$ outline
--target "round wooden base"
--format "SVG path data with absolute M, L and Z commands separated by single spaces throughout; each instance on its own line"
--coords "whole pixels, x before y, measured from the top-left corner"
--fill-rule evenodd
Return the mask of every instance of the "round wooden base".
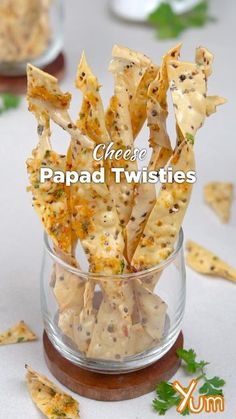
M 85 397 L 96 400 L 105 401 L 115 401 L 131 399 L 145 394 L 154 390 L 157 384 L 163 380 L 169 380 L 176 372 L 181 362 L 176 355 L 177 348 L 183 347 L 183 334 L 181 333 L 173 346 L 165 356 L 153 364 L 143 369 L 134 372 L 123 374 L 101 374 L 88 371 L 75 365 L 60 355 L 48 338 L 46 333 L 44 332 L 43 340 L 45 357 L 48 367 L 51 372 L 60 382 L 73 391 Z
M 23 94 L 26 92 L 27 86 L 27 77 L 25 76 L 12 76 L 0 75 L 0 93 L 6 92 L 8 93 L 19 94 Z M 55 60 L 42 69 L 60 80 L 64 75 L 65 69 L 65 61 L 64 54 L 60 53 Z

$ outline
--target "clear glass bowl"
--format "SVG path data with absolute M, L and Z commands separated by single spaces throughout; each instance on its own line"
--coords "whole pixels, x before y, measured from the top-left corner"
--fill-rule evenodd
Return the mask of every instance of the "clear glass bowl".
M 38 67 L 43 68 L 54 60 L 58 56 L 62 49 L 63 43 L 63 7 L 62 0 L 33 0 L 21 4 L 18 0 L 6 0 L 0 7 L 0 74 L 10 76 L 14 76 L 25 75 L 27 62 L 29 62 Z
M 140 369 L 157 361 L 173 346 L 181 330 L 181 326 L 185 305 L 186 281 L 185 267 L 183 251 L 183 233 L 181 229 L 175 249 L 168 259 L 157 266 L 145 271 L 128 274 L 109 276 L 81 271 L 65 263 L 54 251 L 50 244 L 47 236 L 44 237 L 45 247 L 42 267 L 41 292 L 42 313 L 46 332 L 51 342 L 61 355 L 75 364 L 88 370 L 104 373 L 114 373 L 129 372 Z

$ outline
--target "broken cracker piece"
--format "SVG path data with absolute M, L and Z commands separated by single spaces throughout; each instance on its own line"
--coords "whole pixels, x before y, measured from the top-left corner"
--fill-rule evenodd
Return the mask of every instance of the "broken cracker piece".
M 36 405 L 45 416 L 50 419 L 56 419 L 60 417 L 67 419 L 79 419 L 79 405 L 77 401 L 68 395 L 58 388 L 55 384 L 48 380 L 45 376 L 41 375 L 35 371 L 30 367 L 26 365 L 27 374 L 26 375 L 27 385 L 30 393 L 33 400 Z
M 215 212 L 223 223 L 228 223 L 230 216 L 230 212 L 233 196 L 233 184 L 224 182 L 211 182 L 206 184 L 204 188 L 204 197 L 205 201 Z
M 186 244 L 187 255 L 186 259 L 187 265 L 196 271 L 200 273 L 208 275 L 217 276 L 236 282 L 236 270 L 221 259 L 213 253 L 205 248 L 190 240 Z
M 25 323 L 24 321 L 19 321 L 16 325 L 8 329 L 7 331 L 0 335 L 0 345 L 14 344 L 23 342 L 32 341 L 37 339 L 37 337 L 29 328 Z

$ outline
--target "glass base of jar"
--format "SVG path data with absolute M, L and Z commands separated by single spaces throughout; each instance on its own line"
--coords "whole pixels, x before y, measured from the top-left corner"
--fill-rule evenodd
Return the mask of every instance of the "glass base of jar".
M 125 357 L 123 360 L 113 360 L 96 358 L 89 358 L 75 348 L 68 345 L 67 338 L 61 334 L 59 334 L 57 326 L 49 321 L 48 320 L 46 314 L 44 317 L 45 330 L 49 339 L 54 347 L 60 354 L 64 358 L 71 362 L 73 364 L 79 367 L 92 372 L 104 374 L 120 374 L 131 373 L 147 367 L 160 359 L 173 347 L 181 332 L 182 321 L 183 317 L 181 313 L 177 322 L 170 329 L 169 324 L 169 318 L 167 315 L 166 319 L 165 332 L 163 337 L 159 343 L 143 352 L 138 354 Z
M 126 371 L 122 372 L 121 370 L 114 373 L 103 371 L 103 375 L 101 380 L 101 371 L 97 372 L 92 372 L 76 365 L 64 357 L 59 349 L 55 344 L 51 342 L 46 332 L 44 332 L 43 340 L 45 357 L 48 367 L 51 372 L 60 382 L 73 391 L 84 397 L 102 401 L 115 401 L 131 399 L 145 394 L 154 390 L 157 384 L 162 381 L 171 379 L 178 369 L 181 362 L 176 355 L 176 350 L 183 347 L 183 334 L 181 332 L 167 353 L 160 359 L 150 365 L 136 371 L 130 372 Z

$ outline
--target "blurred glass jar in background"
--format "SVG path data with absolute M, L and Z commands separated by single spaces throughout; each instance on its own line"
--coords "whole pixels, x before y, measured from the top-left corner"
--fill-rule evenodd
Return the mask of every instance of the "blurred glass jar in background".
M 63 17 L 61 0 L 0 0 L 0 74 L 16 76 L 25 74 L 27 61 L 41 68 L 52 62 L 61 52 L 63 35 L 62 31 Z
M 177 14 L 180 14 L 186 12 L 191 9 L 202 0 L 110 0 L 110 7 L 112 11 L 118 16 L 124 19 L 133 21 L 137 21 L 143 22 L 147 20 L 150 13 L 154 11 L 162 2 L 169 3 L 172 7 L 173 11 Z

